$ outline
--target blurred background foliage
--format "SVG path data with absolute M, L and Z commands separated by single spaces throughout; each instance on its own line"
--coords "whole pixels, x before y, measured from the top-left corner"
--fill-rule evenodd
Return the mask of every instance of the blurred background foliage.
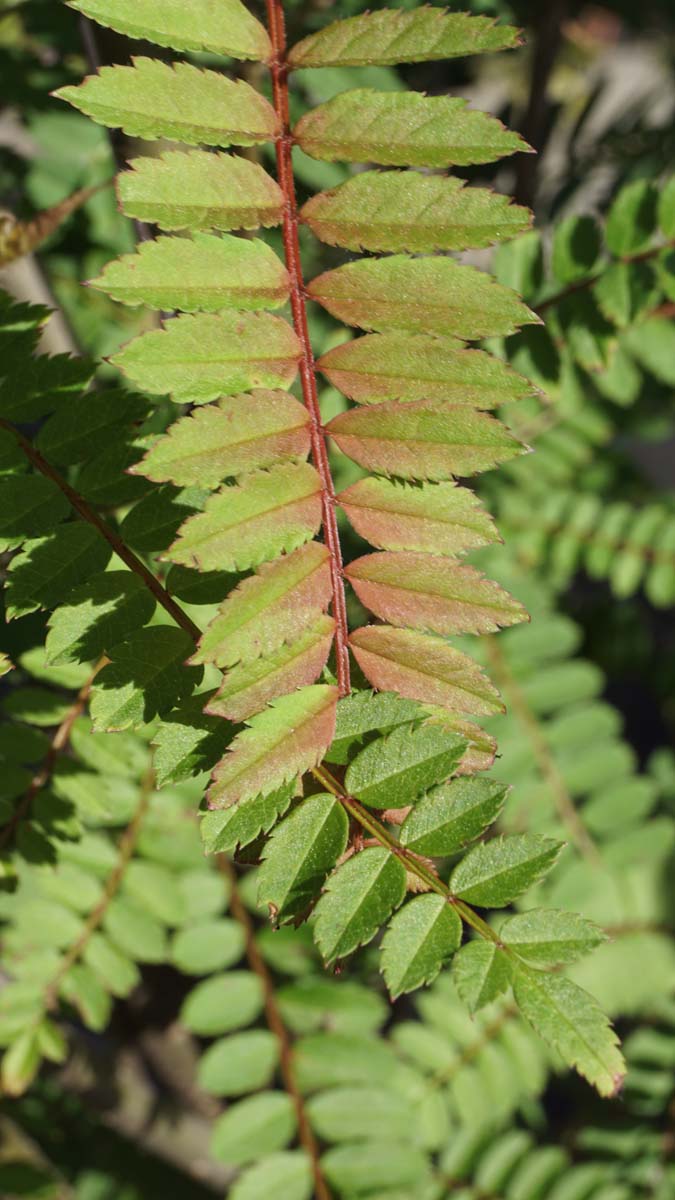
M 485 644 L 510 712 L 495 728 L 502 750 L 496 773 L 514 785 L 503 828 L 565 832 L 572 848 L 546 887 L 545 904 L 582 909 L 613 937 L 576 975 L 609 1009 L 625 1039 L 630 1072 L 622 1098 L 609 1108 L 553 1062 L 502 1001 L 469 1022 L 443 978 L 425 995 L 390 1006 L 382 997 L 367 952 L 336 979 L 324 977 L 303 929 L 272 934 L 255 908 L 252 871 L 239 884 L 203 858 L 192 819 L 204 786 L 200 775 L 154 793 L 144 777 L 148 749 L 139 738 L 108 739 L 96 762 L 81 737 L 52 782 L 59 867 L 47 867 L 26 843 L 17 886 L 0 900 L 4 969 L 16 978 L 50 983 L 115 861 L 115 845 L 142 796 L 142 822 L 113 920 L 119 945 L 135 904 L 147 918 L 102 986 L 83 973 L 45 1056 L 54 1060 L 21 1098 L 0 1101 L 0 1194 L 58 1200 L 153 1200 L 221 1195 L 251 1155 L 246 1136 L 273 1156 L 267 1176 L 245 1175 L 230 1190 L 233 1200 L 309 1195 L 302 1165 L 293 1160 L 293 1115 L 241 1116 L 243 1132 L 226 1119 L 245 1093 L 274 1087 L 276 1064 L 261 1041 L 244 1045 L 241 1095 L 232 1094 L 210 1049 L 260 1023 L 263 1006 L 243 943 L 250 922 L 290 1031 L 329 1179 L 339 1196 L 457 1197 L 461 1200 L 669 1200 L 675 1193 L 675 965 L 672 880 L 675 816 L 673 600 L 675 589 L 673 390 L 675 386 L 675 266 L 670 252 L 649 250 L 675 147 L 675 12 L 671 0 L 621 0 L 593 5 L 566 0 L 469 0 L 460 6 L 521 24 L 526 43 L 508 55 L 436 65 L 300 72 L 294 77 L 293 116 L 351 86 L 461 93 L 523 134 L 540 152 L 509 165 L 464 172 L 534 207 L 537 230 L 497 252 L 470 255 L 546 312 L 547 326 L 492 347 L 541 383 L 548 397 L 520 415 L 536 453 L 484 484 L 507 545 L 490 567 L 532 611 L 534 623 Z M 100 62 L 124 62 L 139 47 L 103 30 L 92 44 L 75 13 L 55 0 L 0 0 L 0 202 L 10 224 L 58 203 L 77 189 L 105 184 L 134 148 L 49 97 Z M 102 187 L 37 252 L 0 270 L 0 285 L 20 301 L 45 302 L 57 311 L 42 337 L 44 348 L 104 358 L 155 318 L 80 287 L 111 258 L 133 247 L 137 231 L 117 211 L 112 188 Z M 22 715 L 48 730 L 59 717 L 43 695 L 67 699 L 84 679 L 45 669 L 36 656 L 45 621 L 34 613 L 15 623 L 11 652 L 34 685 L 32 711 L 5 710 L 4 770 L 19 794 L 36 747 L 18 748 L 15 732 Z M 367 7 L 359 0 L 287 4 L 290 40 Z M 346 179 L 349 169 L 296 153 L 301 197 Z M 618 195 L 637 197 L 647 213 L 644 241 L 622 246 L 616 206 Z M 312 337 L 319 352 L 344 336 L 327 314 L 312 311 Z M 340 260 L 308 236 L 303 240 L 308 278 Z M 648 248 L 650 260 L 630 277 L 628 312 L 620 311 L 625 281 L 613 268 Z M 356 467 L 335 456 L 337 486 L 355 479 Z M 0 994 L 0 1032 L 6 1044 L 14 1015 Z M 327 388 L 320 400 L 327 419 L 344 401 Z M 35 955 L 22 967 L 22 930 L 33 937 Z M 267 89 L 264 70 L 246 66 L 247 78 Z M 199 896 L 198 912 L 179 899 L 167 906 L 166 896 Z M 65 1064 L 59 1040 L 65 1031 L 74 1052 Z M 345 1148 L 344 1124 L 352 1111 L 355 1131 Z M 142 433 L 162 426 L 161 405 Z M 195 994 L 218 979 L 213 997 Z

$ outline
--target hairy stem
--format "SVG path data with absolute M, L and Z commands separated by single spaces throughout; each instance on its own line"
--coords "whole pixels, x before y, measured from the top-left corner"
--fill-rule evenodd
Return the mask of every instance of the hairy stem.
M 350 693 L 350 668 L 348 644 L 348 627 L 340 545 L 335 508 L 335 494 L 318 400 L 314 357 L 308 327 L 298 230 L 298 214 L 293 171 L 287 76 L 285 22 L 281 0 L 266 0 L 269 32 L 274 52 L 270 66 L 274 105 L 282 129 L 276 143 L 277 172 L 279 185 L 284 195 L 283 239 L 286 263 L 290 278 L 290 297 L 294 326 L 301 345 L 300 373 L 305 404 L 310 414 L 312 457 L 321 481 L 323 530 L 325 542 L 329 552 L 336 633 L 335 637 L 337 680 L 341 697 Z
M 48 750 L 29 787 L 18 803 L 9 821 L 0 831 L 0 851 L 6 846 L 13 836 L 19 824 L 29 813 L 34 798 L 49 782 L 53 774 L 58 756 L 66 747 L 69 741 L 74 723 L 83 713 L 86 707 L 94 680 L 98 673 L 109 660 L 104 655 L 96 665 L 92 673 L 77 695 L 73 703 L 53 735 Z
M 551 790 L 559 817 L 569 833 L 570 837 L 580 854 L 596 866 L 600 864 L 599 852 L 580 816 L 536 717 L 529 705 L 522 690 L 511 672 L 505 655 L 495 637 L 486 639 L 489 659 L 498 685 L 505 694 L 528 735 L 538 769 Z
M 242 927 L 245 935 L 245 951 L 248 962 L 260 981 L 263 991 L 265 1015 L 268 1027 L 278 1040 L 280 1070 L 285 1090 L 293 1103 L 298 1125 L 298 1139 L 309 1158 L 314 1184 L 313 1196 L 318 1200 L 332 1200 L 321 1170 L 319 1149 L 306 1113 L 303 1098 L 296 1081 L 291 1040 L 282 1018 L 276 998 L 273 981 L 256 943 L 254 926 L 238 892 L 236 872 L 230 860 L 222 853 L 216 857 L 219 868 L 227 880 L 231 890 L 230 908 L 233 915 Z
M 0 427 L 13 434 L 32 465 L 44 476 L 52 481 L 64 495 L 81 518 L 94 526 L 120 559 L 136 574 L 141 578 L 156 600 L 182 629 L 196 641 L 201 635 L 201 630 L 173 599 L 160 582 L 137 556 L 127 546 L 123 540 L 99 515 L 80 494 L 76 492 L 54 467 L 50 464 L 25 436 L 8 421 L 0 418 Z
M 147 811 L 155 780 L 154 772 L 151 768 L 147 773 L 141 784 L 138 804 L 132 819 L 118 842 L 118 862 L 108 877 L 101 899 L 92 910 L 80 935 L 72 945 L 62 960 L 57 971 L 45 990 L 45 1001 L 47 1009 L 53 1009 L 58 1002 L 59 989 L 66 975 L 83 954 L 91 938 L 102 922 L 111 903 L 119 888 L 135 848 L 143 819 Z

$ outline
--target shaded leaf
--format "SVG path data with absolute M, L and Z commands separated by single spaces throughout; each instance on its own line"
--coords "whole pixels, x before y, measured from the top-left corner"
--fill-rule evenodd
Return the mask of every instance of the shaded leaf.
M 158 788 L 170 783 L 176 783 L 210 769 L 222 755 L 232 737 L 232 732 L 226 723 L 204 713 L 205 695 L 199 694 L 188 699 L 165 714 L 156 732 L 152 743 L 155 748 L 154 763 Z
M 77 190 L 58 203 L 40 212 L 30 220 L 17 220 L 3 211 L 0 217 L 0 266 L 4 267 L 19 258 L 35 251 L 77 210 L 99 191 L 97 186 Z
M 236 736 L 228 752 L 215 769 L 209 795 L 209 807 L 225 808 L 262 793 L 268 794 L 317 764 L 330 743 L 334 730 L 337 689 L 331 686 L 315 685 L 273 701 L 268 709 L 249 720 L 247 729 Z
M 381 625 L 358 628 L 350 637 L 350 646 L 360 666 L 370 683 L 379 690 L 396 691 L 409 698 L 430 704 L 437 704 L 466 714 L 487 715 L 504 710 L 497 691 L 475 662 L 440 639 L 411 631 Z
M 370 941 L 395 908 L 401 903 L 405 894 L 406 878 L 404 866 L 389 850 L 382 848 L 365 849 L 347 860 L 330 878 L 315 911 L 314 935 L 317 944 L 326 962 L 330 963 L 349 954 L 361 945 Z
M 202 403 L 252 388 L 289 387 L 295 377 L 300 350 L 298 340 L 292 328 L 281 318 L 265 313 L 222 312 L 218 314 L 183 315 L 168 321 L 163 329 L 147 332 L 129 343 L 110 359 L 113 364 L 128 375 L 136 385 L 153 394 L 171 393 L 176 402 Z
M 178 485 L 216 486 L 228 477 L 234 477 L 253 470 L 267 468 L 277 463 L 306 457 L 310 447 L 309 414 L 303 405 L 283 391 L 256 390 L 249 394 L 223 398 L 215 404 L 199 408 L 189 416 L 174 422 L 164 436 L 154 443 L 142 461 L 134 466 L 133 472 L 158 482 L 170 481 Z
M 656 230 L 658 193 L 653 184 L 647 179 L 640 179 L 628 184 L 620 189 L 610 208 L 605 225 L 605 237 L 608 248 L 614 255 L 621 256 L 638 253 L 648 246 Z
M 8 620 L 42 608 L 54 608 L 76 585 L 103 572 L 111 556 L 111 549 L 95 528 L 78 521 L 59 526 L 52 534 L 24 543 L 22 551 L 14 557 L 10 565 L 5 586 L 6 614 Z
M 295 779 L 291 782 L 270 793 L 253 796 L 227 809 L 208 812 L 204 815 L 201 825 L 201 831 L 206 853 L 230 852 L 240 846 L 246 846 L 262 833 L 266 833 L 287 810 L 291 802 L 295 788 Z
M 225 147 L 233 144 L 247 146 L 272 140 L 278 131 L 278 119 L 270 103 L 243 80 L 231 80 L 219 72 L 199 68 L 184 62 L 168 63 L 145 57 L 132 58 L 132 66 L 102 66 L 97 74 L 88 77 L 82 85 L 63 87 L 54 94 L 100 124 L 121 128 L 128 135 L 153 140 L 164 138 L 194 145 L 204 144 Z
M 167 712 L 179 700 L 191 692 L 200 679 L 201 671 L 184 665 L 192 647 L 190 636 L 176 627 L 157 626 L 132 632 L 124 641 L 110 650 L 111 662 L 99 674 L 92 690 L 91 715 L 96 730 L 120 730 L 148 723 L 156 716 Z
M 266 471 L 254 471 L 237 484 L 222 489 L 210 497 L 203 512 L 191 517 L 182 525 L 177 539 L 165 556 L 170 561 L 205 570 L 243 570 L 295 549 L 316 534 L 321 522 L 320 478 L 314 468 L 307 463 L 281 465 Z
M 100 575 L 70 593 L 65 601 L 50 617 L 46 645 L 47 660 L 51 663 L 86 662 L 95 660 L 115 646 L 128 630 L 137 629 L 150 620 L 155 608 L 155 601 L 140 578 L 127 571 L 110 571 Z
M 20 476 L 0 476 L 0 546 L 5 549 L 13 547 L 30 538 L 41 538 L 69 514 L 70 506 L 66 498 L 51 480 L 38 475 Z
M 116 184 L 121 208 L 127 216 L 157 224 L 163 230 L 189 229 L 207 230 L 212 228 L 222 230 L 253 229 L 281 224 L 284 197 L 278 185 L 259 165 L 240 156 L 200 151 L 166 151 L 156 158 L 150 156 L 134 159 L 129 170 L 118 175 Z
M 361 172 L 334 189 L 313 197 L 302 207 L 300 217 L 321 241 L 353 250 L 425 252 L 485 247 L 528 229 L 531 220 L 528 210 L 510 203 L 507 197 L 481 189 L 465 187 L 464 182 L 452 177 L 424 175 L 411 171 Z
M 450 904 L 441 895 L 427 894 L 412 899 L 394 916 L 385 934 L 382 944 L 381 968 L 392 999 L 431 982 L 460 944 L 462 933 L 461 921 Z

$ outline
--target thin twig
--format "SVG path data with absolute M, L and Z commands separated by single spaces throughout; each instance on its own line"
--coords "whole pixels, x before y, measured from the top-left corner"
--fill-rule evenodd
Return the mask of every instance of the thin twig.
M 539 316 L 548 309 L 557 305 L 576 293 L 586 290 L 596 284 L 603 277 L 604 269 L 567 286 L 551 296 L 544 299 L 533 309 Z M 647 250 L 630 255 L 621 256 L 619 261 L 628 264 L 632 264 L 649 261 L 670 249 L 675 249 L 675 239 L 670 239 Z
M 118 862 L 108 877 L 101 899 L 91 911 L 82 932 L 69 949 L 60 963 L 58 969 L 45 990 L 45 1003 L 48 1010 L 54 1008 L 58 1002 L 59 990 L 64 978 L 83 954 L 91 938 L 102 922 L 111 903 L 119 888 L 136 846 L 142 822 L 146 814 L 155 783 L 154 771 L 150 768 L 140 786 L 139 801 L 131 821 L 120 838 L 118 845 Z
M 336 633 L 335 637 L 337 681 L 341 697 L 350 692 L 350 668 L 348 644 L 348 625 L 340 543 L 336 516 L 335 493 L 318 399 L 314 357 L 308 327 L 299 240 L 297 205 L 292 160 L 292 141 L 290 125 L 284 12 L 281 0 L 266 0 L 269 30 L 274 53 L 270 66 L 272 78 L 274 106 L 281 125 L 281 131 L 276 143 L 278 183 L 284 195 L 283 238 L 286 263 L 290 278 L 290 299 L 294 325 L 302 350 L 299 366 L 305 404 L 310 415 L 312 457 L 321 481 L 322 512 L 324 539 L 329 552 Z
M 305 1110 L 304 1100 L 296 1079 L 291 1040 L 282 1018 L 275 994 L 274 983 L 256 943 L 254 925 L 241 899 L 237 885 L 237 876 L 233 865 L 225 855 L 219 853 L 217 861 L 219 868 L 227 880 L 231 891 L 230 906 L 231 912 L 244 931 L 246 959 L 260 981 L 263 991 L 265 1015 L 269 1029 L 276 1036 L 279 1046 L 279 1065 L 284 1087 L 294 1106 L 298 1127 L 298 1138 L 309 1158 L 314 1182 L 314 1200 L 332 1200 L 321 1170 L 319 1149 Z
M 598 849 L 580 816 L 538 721 L 518 683 L 511 672 L 503 651 L 495 638 L 486 639 L 489 659 L 498 684 L 521 722 L 529 738 L 539 771 L 551 790 L 557 811 L 579 853 L 595 866 L 600 865 L 601 859 Z
M 182 629 L 196 642 L 201 636 L 201 630 L 173 599 L 167 591 L 140 559 L 129 549 L 121 537 L 107 524 L 84 498 L 72 488 L 59 472 L 50 464 L 25 436 L 8 421 L 0 418 L 0 427 L 13 434 L 30 462 L 42 475 L 51 480 L 68 500 L 79 516 L 97 529 L 120 559 L 137 575 L 141 578 L 156 600 Z

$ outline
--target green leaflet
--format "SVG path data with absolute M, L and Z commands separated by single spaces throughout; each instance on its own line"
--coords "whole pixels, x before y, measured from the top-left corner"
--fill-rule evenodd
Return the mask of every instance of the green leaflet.
M 358 690 L 341 699 L 337 707 L 335 733 L 327 759 L 336 763 L 346 763 L 354 745 L 361 743 L 368 734 L 381 733 L 400 725 L 425 718 L 427 711 L 414 701 L 406 700 L 394 693 Z
M 284 320 L 266 313 L 223 312 L 218 314 L 183 315 L 168 321 L 162 330 L 145 333 L 128 344 L 111 359 L 112 363 L 127 374 L 137 386 L 154 394 L 170 393 L 177 403 L 202 403 L 252 388 L 288 388 L 295 378 L 300 350 L 298 340 L 293 330 Z
M 381 619 L 394 625 L 447 635 L 464 633 L 491 633 L 501 627 L 516 624 L 528 618 L 523 606 L 495 583 L 473 568 L 427 554 L 414 554 L 381 552 L 364 556 L 350 563 L 344 572 L 363 605 Z
M 154 764 L 159 788 L 168 783 L 176 783 L 208 770 L 214 761 L 222 755 L 232 737 L 233 731 L 226 723 L 203 713 L 206 695 L 198 694 L 187 699 L 167 713 L 159 724 L 152 743 L 155 749 Z
M 556 228 L 553 239 L 551 268 L 556 280 L 562 284 L 571 284 L 593 273 L 601 251 L 601 237 L 598 225 L 592 217 L 574 215 L 561 222 Z
M 13 558 L 9 568 L 5 589 L 6 619 L 10 620 L 41 608 L 55 609 L 63 597 L 83 581 L 104 571 L 112 552 L 98 531 L 82 522 L 76 521 L 57 528 L 53 534 L 24 543 L 22 551 Z
M 262 833 L 267 833 L 285 813 L 291 804 L 295 786 L 295 780 L 268 794 L 260 795 L 248 799 L 230 808 L 206 813 L 202 820 L 201 832 L 205 850 L 207 854 L 233 851 L 252 842 Z
M 213 662 L 219 667 L 233 666 L 236 662 L 256 660 L 261 654 L 273 652 L 286 641 L 298 636 L 330 604 L 331 590 L 328 550 L 320 543 L 312 541 L 275 561 L 261 566 L 255 574 L 242 581 L 225 600 L 220 611 L 203 634 L 192 661 L 202 663 Z
M 479 473 L 524 452 L 525 448 L 494 418 L 463 406 L 445 405 L 438 401 L 417 400 L 410 402 L 388 401 L 340 413 L 329 422 L 327 429 L 343 453 L 368 470 L 388 476 L 435 481 Z
M 7 549 L 19 545 L 25 540 L 40 537 L 63 520 L 70 510 L 69 502 L 50 480 L 40 476 L 0 476 L 0 548 Z
M 225 808 L 263 793 L 267 794 L 293 780 L 319 762 L 331 741 L 334 729 L 337 688 L 324 685 L 314 685 L 272 702 L 268 709 L 249 720 L 247 729 L 237 735 L 228 752 L 215 769 L 209 795 L 209 807 Z
M 324 794 L 310 797 L 291 813 L 274 831 L 265 848 L 263 862 L 258 877 L 258 902 L 268 906 L 273 921 L 282 923 L 300 915 L 321 890 L 325 879 L 346 849 L 348 836 L 348 817 L 342 805 L 331 796 Z
M 278 1063 L 279 1045 L 278 1040 L 272 1032 L 266 1029 L 254 1029 L 224 1037 L 211 1044 L 199 1062 L 197 1077 L 198 1085 L 206 1091 L 218 1096 L 239 1096 L 266 1086 L 270 1083 Z
M 452 907 L 441 895 L 428 894 L 411 899 L 394 917 L 385 934 L 382 944 L 381 968 L 388 988 L 393 998 L 433 981 L 443 965 L 459 946 L 462 934 L 461 921 Z
M 541 966 L 551 966 L 573 962 L 606 940 L 606 933 L 596 925 L 576 913 L 546 909 L 533 909 L 509 918 L 502 923 L 499 932 L 500 940 L 529 962 Z
M 190 992 L 181 1008 L 180 1019 L 185 1028 L 202 1037 L 211 1037 L 248 1026 L 262 1013 L 264 997 L 260 979 L 253 972 L 242 970 L 215 975 L 201 982 Z
M 539 318 L 522 303 L 515 292 L 498 284 L 490 275 L 459 263 L 448 257 L 413 258 L 401 255 L 394 255 L 384 258 L 363 258 L 322 274 L 309 283 L 307 293 L 339 320 L 364 329 L 385 332 L 396 329 L 422 334 L 443 334 L 469 340 L 512 333 L 523 324 L 539 322 Z
M 561 1055 L 565 1062 L 574 1067 L 604 1096 L 615 1096 L 620 1089 L 625 1075 L 625 1065 L 614 1030 L 591 996 L 564 976 L 550 974 L 520 966 L 514 973 L 514 994 L 520 1010 L 539 1035 Z
M 315 535 L 321 523 L 320 481 L 315 469 L 306 463 L 281 465 L 266 471 L 257 471 L 245 476 L 241 483 L 224 488 L 210 497 L 203 512 L 191 517 L 182 525 L 177 539 L 165 556 L 170 561 L 204 570 L 243 570 L 295 549 Z
M 141 474 L 157 482 L 170 481 L 178 485 L 198 485 L 214 488 L 225 479 L 290 460 L 306 458 L 310 448 L 309 416 L 305 407 L 285 392 L 258 390 L 249 394 L 220 399 L 217 404 L 199 408 L 189 416 L 173 423 L 166 434 L 153 445 L 142 461 L 133 468 L 133 474 Z
M 193 645 L 188 635 L 176 627 L 157 626 L 133 632 L 122 644 L 112 647 L 109 653 L 111 661 L 98 675 L 92 691 L 91 714 L 95 729 L 99 731 L 121 730 L 149 723 L 156 716 L 167 712 L 176 702 L 191 692 L 200 679 L 200 670 L 183 666 Z
M 522 834 L 492 839 L 473 848 L 453 871 L 450 881 L 451 892 L 467 901 L 485 907 L 505 907 L 549 871 L 561 852 L 562 843 L 537 835 Z
M 377 548 L 395 551 L 413 551 L 452 555 L 498 540 L 498 535 L 491 518 L 475 494 L 451 481 L 413 486 L 401 480 L 372 477 L 360 480 L 339 494 L 338 501 L 358 534 Z
M 318 359 L 317 367 L 337 389 L 362 404 L 392 400 L 436 400 L 483 409 L 495 408 L 504 403 L 525 398 L 533 392 L 533 385 L 501 361 L 482 351 L 459 348 L 455 340 L 416 334 L 393 333 L 367 335 L 336 347 Z
M 147 39 L 161 45 L 180 50 L 205 50 L 242 59 L 267 60 L 271 51 L 269 39 L 266 31 L 239 0 L 191 0 L 189 8 L 180 0 L 67 0 L 71 7 L 99 22 L 133 38 Z
M 407 630 L 380 625 L 359 628 L 350 636 L 350 646 L 368 681 L 379 690 L 395 691 L 406 697 L 428 704 L 436 704 L 454 711 L 474 715 L 488 715 L 504 710 L 497 691 L 474 661 L 451 647 L 444 640 Z
M 429 61 L 509 48 L 519 44 L 518 31 L 507 25 L 497 25 L 491 18 L 460 13 L 452 13 L 424 6 L 414 11 L 387 10 L 366 13 L 331 24 L 293 46 L 288 54 L 292 68 L 331 66 L 394 65 L 399 63 Z
M 506 954 L 493 942 L 476 939 L 465 944 L 454 957 L 452 967 L 453 980 L 461 998 L 472 1013 L 489 1004 L 505 991 L 511 982 L 512 972 L 511 964 Z
M 324 958 L 328 964 L 351 953 L 359 946 L 370 941 L 381 926 L 401 903 L 405 894 L 406 877 L 404 867 L 386 848 L 364 849 L 348 860 L 329 878 L 326 889 L 316 906 L 314 932 L 315 939 Z
M 519 135 L 508 131 L 500 122 L 484 113 L 467 108 L 467 102 L 460 98 L 444 96 L 431 97 L 415 92 L 379 92 L 366 87 L 340 93 L 331 100 L 311 110 L 300 119 L 293 132 L 297 143 L 309 156 L 329 161 L 371 162 L 392 166 L 409 166 L 442 167 L 490 162 L 513 153 L 530 149 Z
M 127 216 L 157 224 L 161 229 L 232 230 L 274 226 L 282 223 L 283 195 L 277 183 L 257 164 L 239 156 L 199 151 L 185 152 L 165 151 L 159 156 L 133 159 L 130 170 L 118 175 L 116 185 L 121 209 Z
M 497 781 L 486 779 L 459 779 L 434 789 L 418 803 L 405 819 L 400 832 L 400 842 L 416 853 L 442 856 L 453 854 L 481 835 L 498 818 L 509 788 Z
M 230 1166 L 237 1166 L 256 1161 L 260 1156 L 284 1148 L 293 1138 L 296 1127 L 296 1118 L 291 1098 L 285 1093 L 275 1091 L 262 1093 L 248 1097 L 230 1106 L 214 1123 L 211 1140 L 211 1153 L 218 1161 Z
M 324 668 L 333 642 L 336 621 L 331 617 L 322 615 L 294 641 L 286 643 L 275 652 L 236 666 L 227 672 L 221 686 L 204 711 L 236 721 L 241 721 L 261 710 L 274 698 L 315 682 Z
M 216 236 L 197 233 L 191 238 L 164 237 L 140 243 L 134 255 L 126 255 L 108 264 L 99 278 L 90 284 L 116 300 L 129 305 L 145 304 L 160 310 L 215 311 L 230 307 L 245 310 L 276 308 L 284 304 L 288 296 L 288 274 L 280 260 L 262 240 L 228 236 Z
M 278 131 L 278 120 L 270 103 L 243 80 L 232 81 L 222 74 L 183 63 L 168 64 L 154 59 L 140 57 L 132 59 L 133 66 L 105 66 L 79 86 L 62 88 L 55 94 L 102 125 L 122 128 L 128 135 L 153 140 L 163 138 L 193 145 L 203 144 L 224 147 L 235 145 L 248 146 L 272 140 Z
M 408 725 L 399 726 L 386 736 L 372 741 L 351 761 L 345 776 L 345 786 L 349 792 L 370 807 L 389 809 L 399 808 L 414 802 L 424 792 L 447 778 L 460 761 L 466 745 L 462 739 L 438 726 L 426 724 L 415 728 Z
M 644 179 L 634 181 L 621 189 L 613 202 L 608 214 L 605 229 L 605 238 L 609 250 L 617 256 L 632 255 L 644 250 L 651 240 L 656 229 L 658 192 L 650 181 Z
M 301 209 L 300 217 L 321 241 L 353 250 L 425 252 L 485 247 L 528 229 L 530 221 L 529 211 L 510 203 L 507 197 L 479 189 L 467 189 L 461 181 L 452 177 L 421 175 L 414 171 L 369 171 L 358 174 L 339 187 L 310 198 Z
M 230 1200 L 266 1200 L 276 1190 L 287 1200 L 311 1200 L 313 1186 L 310 1163 L 304 1152 L 298 1150 L 277 1153 L 264 1157 L 240 1176 L 230 1190 Z
M 91 457 L 93 444 L 103 445 L 118 434 L 121 425 L 126 426 L 142 421 L 148 413 L 149 400 L 124 389 L 112 388 L 104 391 L 90 392 L 72 399 L 44 422 L 35 441 L 39 450 L 51 462 L 67 465 L 83 462 Z

